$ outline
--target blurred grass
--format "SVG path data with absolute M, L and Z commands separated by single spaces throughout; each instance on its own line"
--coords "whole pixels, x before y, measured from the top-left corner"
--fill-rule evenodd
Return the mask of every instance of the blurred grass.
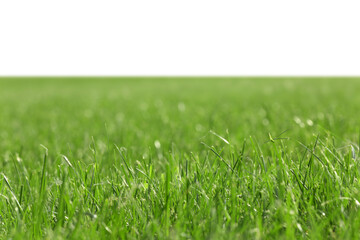
M 358 141 L 359 122 L 358 117 L 360 97 L 358 93 L 360 89 L 359 79 L 286 79 L 268 79 L 206 78 L 200 79 L 196 78 L 158 79 L 129 78 L 119 79 L 96 78 L 82 79 L 74 78 L 54 79 L 40 78 L 38 79 L 1 79 L 0 84 L 0 108 L 2 115 L 0 123 L 3 131 L 1 145 L 8 143 L 7 149 L 17 142 L 23 147 L 32 143 L 37 146 L 39 142 L 51 146 L 50 138 L 61 142 L 57 146 L 76 141 L 70 141 L 75 137 L 83 138 L 93 136 L 100 139 L 106 138 L 105 123 L 111 142 L 118 142 L 124 134 L 128 138 L 120 143 L 131 146 L 137 141 L 143 142 L 146 149 L 155 139 L 191 146 L 198 145 L 199 139 L 211 129 L 222 134 L 228 130 L 231 139 L 237 144 L 250 135 L 266 139 L 269 131 L 274 135 L 288 129 L 287 136 L 295 136 L 301 140 L 321 129 L 327 130 L 338 137 L 345 140 Z M 293 120 L 297 117 L 305 124 L 304 129 Z M 310 127 L 306 123 L 307 119 L 313 121 L 315 126 Z M 37 142 L 27 141 L 27 137 L 36 138 Z

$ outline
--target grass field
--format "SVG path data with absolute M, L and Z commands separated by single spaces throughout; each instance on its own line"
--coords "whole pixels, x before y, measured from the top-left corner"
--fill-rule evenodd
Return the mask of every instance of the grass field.
M 360 165 L 359 161 L 360 121 L 360 79 L 320 78 L 119 78 L 1 78 L 0 86 L 0 239 L 252 239 L 318 239 L 322 238 L 347 239 L 360 238 Z

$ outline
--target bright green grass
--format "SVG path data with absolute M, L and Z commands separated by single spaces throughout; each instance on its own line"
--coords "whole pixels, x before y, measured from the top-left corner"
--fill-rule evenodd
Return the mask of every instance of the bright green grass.
M 360 78 L 339 79 L 291 79 L 181 78 L 70 79 L 36 79 L 0 79 L 0 239 L 100 239 L 253 239 L 332 238 L 341 239 L 360 238 L 360 166 L 359 162 Z

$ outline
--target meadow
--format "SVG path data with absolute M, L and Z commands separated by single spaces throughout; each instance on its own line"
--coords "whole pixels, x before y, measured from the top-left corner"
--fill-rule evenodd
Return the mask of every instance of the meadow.
M 360 239 L 360 166 L 359 162 L 360 126 L 360 78 L 222 78 L 218 77 L 204 78 L 102 78 L 6 78 L 0 78 L 0 239 L 322 239 Z

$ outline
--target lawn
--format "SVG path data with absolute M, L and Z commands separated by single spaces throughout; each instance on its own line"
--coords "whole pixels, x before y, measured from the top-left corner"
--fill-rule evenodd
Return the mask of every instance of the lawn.
M 360 157 L 359 152 L 360 130 L 360 78 L 108 78 L 0 78 L 0 239 L 241 239 L 318 239 L 322 238 L 345 239 L 360 238 Z

